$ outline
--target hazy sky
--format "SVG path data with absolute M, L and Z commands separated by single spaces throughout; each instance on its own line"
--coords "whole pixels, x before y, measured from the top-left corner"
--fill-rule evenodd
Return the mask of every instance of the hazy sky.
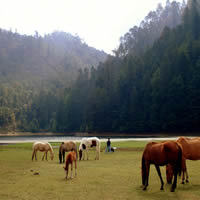
M 165 5 L 166 0 L 0 0 L 0 28 L 7 29 L 17 30 L 17 32 L 25 34 L 34 34 L 35 30 L 36 30 L 42 35 L 46 33 L 50 33 L 56 30 L 68 32 L 72 34 L 78 34 L 89 45 L 109 53 L 118 46 L 120 37 L 122 36 L 132 27 L 139 24 L 142 19 L 147 15 L 150 10 L 155 10 L 158 3 Z

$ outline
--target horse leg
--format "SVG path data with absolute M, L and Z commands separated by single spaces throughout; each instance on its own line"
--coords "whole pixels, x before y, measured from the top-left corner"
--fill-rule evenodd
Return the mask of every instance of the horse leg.
M 45 156 L 46 152 L 45 152 L 42 158 L 42 162 L 43 161 Z
M 96 161 L 98 157 L 97 154 L 97 147 L 96 150 L 96 154 L 95 159 Z
M 66 171 L 66 177 L 65 177 L 67 180 L 68 176 L 68 168 Z
M 73 162 L 72 160 L 71 167 L 71 177 L 70 177 L 72 180 L 73 176 Z
M 35 152 L 35 159 L 37 162 L 37 149 Z
M 178 176 L 177 166 L 174 166 L 174 180 L 171 188 L 171 192 L 174 192 L 177 184 L 177 174 Z
M 77 161 L 75 159 L 75 178 L 77 175 Z
M 182 173 L 182 180 L 181 184 L 184 184 L 185 176 L 185 170 L 183 168 Z
M 32 154 L 32 161 L 33 161 L 35 154 L 35 149 Z
M 147 189 L 149 176 L 150 164 L 149 163 L 145 163 L 146 167 L 146 169 L 144 173 L 145 173 L 145 177 L 146 177 L 144 186 L 143 190 L 146 190 Z
M 94 160 L 99 160 L 99 154 L 100 150 L 99 152 L 99 146 L 97 144 L 96 151 L 96 159 Z
M 98 147 L 98 161 L 100 158 L 100 144 Z
M 186 161 L 183 157 L 182 160 L 182 184 L 184 184 L 185 178 L 185 174 L 186 172 L 186 177 L 188 177 L 186 166 Z
M 161 187 L 160 190 L 163 190 L 163 186 L 164 184 L 160 170 L 160 169 L 159 165 L 155 165 L 158 175 L 160 178 L 161 183 Z
M 88 149 L 86 147 L 86 150 L 87 160 L 89 160 L 88 153 Z
M 62 153 L 63 157 L 63 164 L 65 161 L 65 153 L 64 149 Z
M 47 159 L 48 151 L 46 153 L 46 161 L 49 161 Z
M 186 168 L 186 181 L 188 184 L 189 180 L 188 181 L 189 178 L 188 173 Z

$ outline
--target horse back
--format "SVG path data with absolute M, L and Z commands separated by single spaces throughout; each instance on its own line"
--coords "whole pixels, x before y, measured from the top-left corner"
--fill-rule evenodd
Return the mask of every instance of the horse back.
M 46 151 L 50 149 L 49 143 L 37 142 L 36 141 L 33 145 L 33 150 L 35 150 L 38 151 L 36 150 L 42 151 Z
M 66 158 L 66 163 L 71 164 L 72 162 L 77 160 L 76 152 L 72 151 L 70 152 L 69 152 Z
M 177 140 L 181 145 L 183 150 L 183 154 L 186 159 L 195 160 L 199 160 L 200 158 L 200 137 L 192 138 L 185 138 L 184 141 L 182 137 Z
M 149 161 L 150 163 L 155 164 L 161 165 L 165 165 L 168 163 L 172 163 L 176 160 L 177 160 L 180 149 L 177 143 L 173 141 L 166 141 L 164 142 L 151 142 L 147 144 L 144 150 L 144 151 L 143 155 L 145 159 Z
M 75 142 L 71 141 L 69 141 L 61 143 L 60 148 L 60 150 L 69 151 L 74 151 L 72 150 L 77 151 L 77 147 Z
M 153 164 L 158 161 L 155 160 L 155 158 L 159 158 L 159 162 L 158 160 L 159 164 L 161 162 L 160 160 L 162 159 L 161 154 L 162 156 L 161 151 L 162 147 L 159 143 L 155 142 L 149 142 L 145 147 L 143 154 L 143 159 L 149 162 L 149 163 L 153 163 Z

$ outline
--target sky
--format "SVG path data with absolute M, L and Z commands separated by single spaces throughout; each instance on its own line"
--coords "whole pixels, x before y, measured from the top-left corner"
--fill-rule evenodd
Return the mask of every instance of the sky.
M 120 37 L 124 35 L 131 28 L 135 25 L 138 25 L 151 10 L 155 10 L 158 4 L 161 3 L 164 7 L 166 0 L 92 0 L 0 0 L 0 28 L 15 31 L 22 34 L 31 35 L 38 31 L 40 35 L 51 33 L 54 31 L 64 31 L 73 34 L 73 35 L 78 34 L 80 38 L 84 40 L 88 45 L 100 50 L 104 50 L 106 53 L 110 53 L 118 47 Z M 182 2 L 182 0 L 178 0 L 176 1 Z

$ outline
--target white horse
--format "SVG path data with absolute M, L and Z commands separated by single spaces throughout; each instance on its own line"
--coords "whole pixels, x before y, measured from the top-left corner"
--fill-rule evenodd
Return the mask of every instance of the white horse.
M 87 155 L 87 160 L 89 159 L 88 156 L 88 149 L 94 147 L 96 147 L 96 155 L 95 160 L 99 160 L 100 152 L 100 147 L 101 143 L 99 139 L 97 137 L 93 137 L 89 138 L 83 138 L 80 144 L 79 149 L 79 160 L 81 160 L 82 156 L 83 153 L 83 161 L 85 157 L 85 152 L 84 154 L 85 150 Z
M 54 157 L 54 154 L 52 146 L 47 142 L 35 142 L 33 145 L 33 146 L 32 160 L 33 160 L 35 156 L 35 160 L 37 160 L 37 152 L 38 150 L 42 152 L 44 152 L 44 154 L 42 159 L 43 161 L 46 154 L 46 159 L 47 161 L 47 156 L 49 150 L 50 152 L 50 156 L 52 161 Z

